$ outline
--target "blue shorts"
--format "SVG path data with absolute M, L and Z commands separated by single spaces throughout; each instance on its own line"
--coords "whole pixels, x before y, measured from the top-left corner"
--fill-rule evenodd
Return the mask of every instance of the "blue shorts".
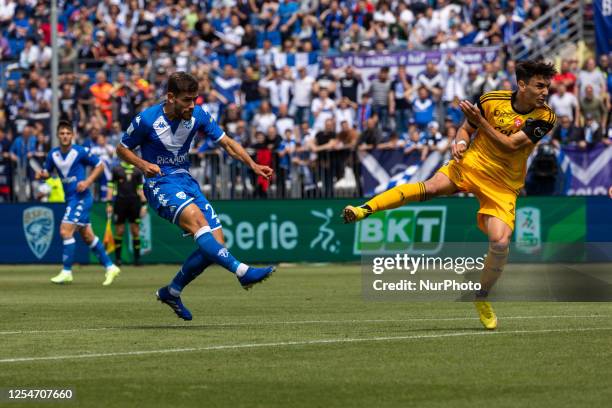
M 201 192 L 200 187 L 196 180 L 189 173 L 175 173 L 154 179 L 150 179 L 145 182 L 143 189 L 150 206 L 154 208 L 158 215 L 171 222 L 178 225 L 181 212 L 191 203 L 196 204 L 202 212 L 212 231 L 221 228 L 221 224 L 217 214 L 214 210 L 212 206 Z
M 64 216 L 61 223 L 75 224 L 79 226 L 85 226 L 90 224 L 90 213 L 93 203 L 93 198 L 91 194 L 82 198 L 70 198 L 67 200 L 67 204 Z

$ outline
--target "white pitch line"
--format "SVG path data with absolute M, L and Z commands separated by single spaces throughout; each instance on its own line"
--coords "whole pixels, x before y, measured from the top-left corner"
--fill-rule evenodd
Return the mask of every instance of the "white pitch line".
M 360 319 L 338 320 L 314 320 L 292 321 L 275 321 L 220 323 L 186 324 L 167 325 L 166 328 L 178 328 L 183 327 L 187 328 L 208 327 L 256 326 L 260 325 L 264 326 L 269 325 L 291 325 L 314 324 L 341 324 L 364 323 L 395 323 L 408 322 L 431 321 L 463 321 L 478 320 L 478 317 L 450 317 L 446 318 L 419 318 L 397 319 Z M 124 330 L 142 330 L 152 328 L 160 328 L 159 324 L 149 326 L 124 326 L 89 328 L 80 328 L 41 330 L 1 331 L 0 335 L 35 334 L 78 332 L 99 331 Z M 499 319 L 556 319 L 589 318 L 594 319 L 612 317 L 605 315 L 550 315 L 546 316 L 499 316 Z
M 59 360 L 68 360 L 110 357 L 132 356 L 175 353 L 194 352 L 272 347 L 301 346 L 329 344 L 394 341 L 407 340 L 432 339 L 450 337 L 475 336 L 486 335 L 491 336 L 513 334 L 532 334 L 561 333 L 612 330 L 612 327 L 602 327 L 600 328 L 550 329 L 534 330 L 502 331 L 494 331 L 465 332 L 424 335 L 400 336 L 363 338 L 321 339 L 314 340 L 262 343 L 254 343 L 185 348 L 133 351 L 109 353 L 100 353 L 73 355 L 43 356 L 45 357 L 24 357 L 0 359 L 0 364 L 7 363 Z

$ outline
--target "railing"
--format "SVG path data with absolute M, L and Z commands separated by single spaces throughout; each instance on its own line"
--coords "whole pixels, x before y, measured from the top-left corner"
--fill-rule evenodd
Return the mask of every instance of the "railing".
M 552 7 L 532 24 L 526 26 L 512 37 L 508 45 L 509 53 L 515 60 L 536 59 L 556 55 L 569 44 L 577 42 L 585 38 L 585 7 L 588 0 L 564 0 Z
M 216 151 L 198 155 L 192 155 L 191 173 L 200 184 L 205 195 L 210 199 L 295 198 L 361 197 L 361 186 L 359 180 L 359 164 L 358 153 L 353 150 L 343 149 L 339 150 L 317 152 L 316 158 L 294 156 L 291 160 L 284 160 L 274 153 L 270 165 L 274 170 L 274 175 L 269 181 L 256 175 L 242 163 L 221 152 Z M 309 156 L 309 151 L 303 154 Z

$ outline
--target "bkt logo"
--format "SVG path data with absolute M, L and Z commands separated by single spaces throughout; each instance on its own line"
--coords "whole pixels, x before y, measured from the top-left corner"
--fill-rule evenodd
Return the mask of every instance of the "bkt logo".
M 446 206 L 408 206 L 389 211 L 376 213 L 356 224 L 356 236 L 354 250 L 355 255 L 365 252 L 374 252 L 378 254 L 387 253 L 396 253 L 400 251 L 404 253 L 425 254 L 434 254 L 440 250 L 444 241 L 446 214 Z

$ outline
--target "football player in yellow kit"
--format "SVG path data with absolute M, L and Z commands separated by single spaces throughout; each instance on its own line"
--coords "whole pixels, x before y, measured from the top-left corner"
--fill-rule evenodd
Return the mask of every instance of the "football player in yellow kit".
M 488 252 L 480 280 L 481 288 L 476 294 L 475 303 L 482 324 L 488 329 L 496 329 L 498 319 L 486 297 L 499 277 L 507 260 L 509 244 L 514 227 L 516 198 L 525 180 L 527 159 L 540 139 L 552 129 L 556 120 L 556 114 L 546 105 L 551 79 L 556 72 L 552 64 L 539 61 L 523 61 L 516 66 L 517 91 L 491 91 L 481 96 L 475 105 L 465 100 L 459 105 L 467 118 L 451 142 L 453 159 L 443 166 L 426 182 L 400 185 L 376 196 L 360 207 L 348 206 L 344 208 L 342 216 L 346 223 L 358 221 L 376 212 L 399 207 L 409 202 L 422 201 L 438 196 L 452 194 L 459 191 L 472 193 L 478 198 L 480 205 L 477 218 L 479 228 L 488 236 L 489 244 Z

